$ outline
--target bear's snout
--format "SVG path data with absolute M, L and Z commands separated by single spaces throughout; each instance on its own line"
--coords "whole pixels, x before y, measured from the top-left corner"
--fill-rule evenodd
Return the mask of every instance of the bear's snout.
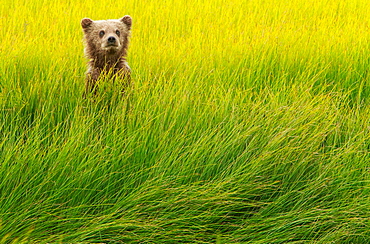
M 120 50 L 121 46 L 120 41 L 116 36 L 112 35 L 109 35 L 102 43 L 102 48 L 109 52 L 110 54 L 115 53 Z
M 114 36 L 110 36 L 109 38 L 108 36 L 107 42 L 108 40 L 108 44 L 115 44 L 116 42 L 116 38 Z

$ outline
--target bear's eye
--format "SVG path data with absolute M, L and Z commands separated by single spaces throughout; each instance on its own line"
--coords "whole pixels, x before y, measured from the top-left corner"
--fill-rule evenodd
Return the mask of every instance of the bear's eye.
M 99 36 L 102 37 L 104 36 L 105 32 L 104 31 L 100 31 Z
M 118 36 L 120 35 L 120 31 L 118 30 L 116 30 L 117 37 Z

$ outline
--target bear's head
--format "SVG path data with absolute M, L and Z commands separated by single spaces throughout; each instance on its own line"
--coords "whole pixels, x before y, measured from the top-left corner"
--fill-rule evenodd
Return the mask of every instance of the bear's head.
M 114 20 L 104 20 L 94 21 L 88 18 L 81 19 L 81 25 L 84 32 L 86 47 L 85 52 L 89 58 L 96 58 L 100 56 L 125 56 L 128 45 L 130 32 L 132 23 L 132 18 L 127 15 L 120 19 Z

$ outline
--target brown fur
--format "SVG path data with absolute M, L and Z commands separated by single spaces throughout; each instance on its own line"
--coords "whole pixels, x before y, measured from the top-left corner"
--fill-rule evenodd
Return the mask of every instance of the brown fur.
M 125 81 L 126 85 L 130 82 L 130 75 L 131 71 L 126 59 L 132 20 L 130 16 L 126 15 L 120 19 L 114 20 L 104 20 L 94 21 L 88 18 L 81 19 L 81 25 L 84 32 L 85 48 L 85 54 L 89 60 L 88 65 L 88 70 L 86 74 L 86 94 L 92 91 L 96 92 L 96 83 L 101 74 L 111 74 L 115 77 L 117 77 Z

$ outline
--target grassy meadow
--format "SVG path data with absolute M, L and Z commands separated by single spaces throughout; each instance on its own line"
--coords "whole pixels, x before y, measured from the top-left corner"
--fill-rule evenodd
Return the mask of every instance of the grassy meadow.
M 363 0 L 231 0 L 95 1 L 1 0 L 0 9 L 0 243 L 273 243 L 370 243 L 370 2 Z M 128 61 L 133 71 L 134 87 L 127 91 L 128 97 L 122 100 L 117 87 L 102 78 L 99 94 L 93 99 L 83 99 L 86 60 L 84 56 L 80 20 L 85 17 L 95 19 L 117 19 L 128 14 L 134 19 Z

